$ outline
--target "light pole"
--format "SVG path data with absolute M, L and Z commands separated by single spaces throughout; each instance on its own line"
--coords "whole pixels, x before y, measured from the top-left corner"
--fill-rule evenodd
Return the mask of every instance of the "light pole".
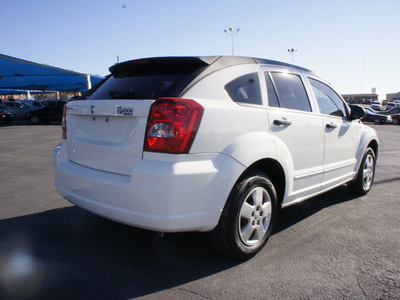
M 298 52 L 297 51 L 297 49 L 291 48 L 292 49 L 287 49 L 287 50 L 291 55 L 292 60 L 292 64 L 294 64 L 294 53 Z
M 235 30 L 234 30 L 230 27 L 228 30 L 224 29 L 224 31 L 227 35 L 231 37 L 232 54 L 233 57 L 234 55 L 234 48 L 233 37 L 239 33 L 240 29 L 238 27 L 235 32 Z

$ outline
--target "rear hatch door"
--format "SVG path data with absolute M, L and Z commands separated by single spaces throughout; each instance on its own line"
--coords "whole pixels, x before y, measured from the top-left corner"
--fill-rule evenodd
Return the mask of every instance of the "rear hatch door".
M 70 101 L 67 105 L 67 143 L 69 160 L 86 167 L 119 174 L 130 175 L 134 164 L 142 158 L 147 120 L 151 104 L 159 97 L 179 97 L 184 89 L 204 70 L 213 62 L 216 58 L 182 57 L 166 57 L 162 58 L 141 59 L 130 61 L 115 65 L 110 68 L 111 74 L 100 83 L 83 95 L 82 100 L 76 101 Z
M 129 175 L 135 163 L 141 159 L 143 150 L 144 137 L 149 109 L 153 101 L 149 100 L 123 100 L 115 101 L 93 100 L 88 100 L 84 101 L 74 101 L 69 103 L 67 107 L 67 143 L 69 160 L 84 166 L 104 171 L 120 174 Z

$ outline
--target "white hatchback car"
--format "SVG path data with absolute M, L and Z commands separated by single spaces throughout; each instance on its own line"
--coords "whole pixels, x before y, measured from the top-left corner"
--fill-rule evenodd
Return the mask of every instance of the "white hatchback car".
M 378 150 L 378 139 L 375 131 L 360 122 L 365 112 L 361 107 L 355 106 L 350 109 L 339 95 L 321 77 L 306 69 L 266 59 L 221 56 L 217 57 L 168 57 L 133 60 L 112 66 L 106 79 L 77 101 L 71 101 L 65 106 L 62 143 L 55 148 L 53 158 L 55 184 L 59 193 L 72 203 L 106 218 L 137 227 L 160 232 L 211 231 L 218 249 L 231 257 L 245 259 L 255 255 L 264 246 L 272 231 L 277 217 L 277 210 L 345 184 L 357 195 L 366 194 L 372 187 Z

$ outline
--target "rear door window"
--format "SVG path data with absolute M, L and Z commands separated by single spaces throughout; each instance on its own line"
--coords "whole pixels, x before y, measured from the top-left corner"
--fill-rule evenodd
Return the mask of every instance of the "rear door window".
M 299 75 L 279 72 L 270 72 L 277 91 L 280 104 L 282 108 L 305 111 L 310 112 L 311 108 L 307 94 L 304 86 L 302 80 Z
M 271 80 L 269 73 L 265 73 L 266 83 L 267 87 L 268 99 L 268 105 L 271 107 L 280 107 L 280 106 L 277 95 L 275 89 L 275 88 Z

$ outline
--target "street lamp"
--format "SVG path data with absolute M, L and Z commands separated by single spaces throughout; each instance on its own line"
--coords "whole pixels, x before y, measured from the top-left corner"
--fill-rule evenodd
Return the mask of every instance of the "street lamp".
M 297 51 L 297 49 L 291 48 L 292 49 L 287 49 L 287 50 L 291 55 L 292 60 L 292 64 L 294 64 L 294 53 L 298 52 Z
M 231 37 L 232 52 L 232 56 L 234 56 L 234 48 L 233 37 L 239 33 L 240 29 L 238 27 L 235 32 L 235 30 L 234 30 L 230 27 L 228 30 L 224 29 L 224 31 L 227 35 Z

